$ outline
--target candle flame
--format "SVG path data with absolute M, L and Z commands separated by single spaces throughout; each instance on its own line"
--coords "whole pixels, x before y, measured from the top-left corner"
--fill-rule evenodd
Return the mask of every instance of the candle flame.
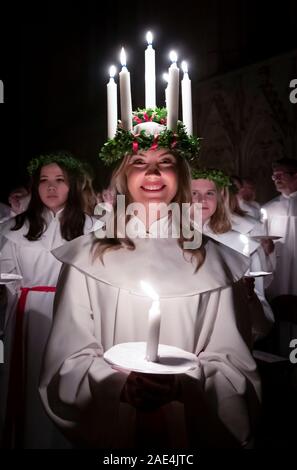
M 262 218 L 263 221 L 267 220 L 267 213 L 266 209 L 262 208 L 260 210 Z
M 122 66 L 125 67 L 126 65 L 126 54 L 124 48 L 122 47 L 120 55 L 120 61 Z
M 116 68 L 113 64 L 111 67 L 110 65 L 109 72 L 110 78 L 114 78 L 114 77 L 116 73 Z
M 153 288 L 148 282 L 141 280 L 140 283 L 143 290 L 151 299 L 155 301 L 159 300 L 159 296 L 158 295 Z
M 172 50 L 169 55 L 170 60 L 173 62 L 177 62 L 177 59 L 178 57 L 176 52 Z
M 152 35 L 151 31 L 148 31 L 146 35 L 146 38 L 148 45 L 151 45 L 153 40 L 153 33 Z
M 188 73 L 188 66 L 186 61 L 182 61 L 182 62 L 181 66 L 184 73 Z
M 168 73 L 163 73 L 162 77 L 163 77 L 164 80 L 168 83 L 169 78 Z

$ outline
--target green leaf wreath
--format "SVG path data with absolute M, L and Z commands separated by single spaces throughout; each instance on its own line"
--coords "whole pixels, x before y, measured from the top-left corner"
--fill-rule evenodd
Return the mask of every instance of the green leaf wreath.
M 200 138 L 188 135 L 183 123 L 178 121 L 176 131 L 165 129 L 156 135 L 149 135 L 143 130 L 138 134 L 134 134 L 130 131 L 125 130 L 119 124 L 115 137 L 109 140 L 104 144 L 99 153 L 99 157 L 103 160 L 106 165 L 111 165 L 121 160 L 124 156 L 136 153 L 138 149 L 147 150 L 151 148 L 169 148 L 173 153 L 186 159 L 190 162 L 197 160 L 197 156 L 200 148 Z M 145 122 L 154 122 L 166 126 L 166 120 L 167 112 L 166 108 L 157 108 L 155 109 L 139 109 L 133 113 L 133 126 Z
M 198 169 L 194 168 L 191 170 L 192 178 L 193 179 L 207 179 L 212 181 L 216 183 L 218 187 L 223 188 L 232 186 L 232 183 L 229 176 L 224 173 L 223 171 L 216 169 L 210 169 L 204 168 Z
M 83 163 L 75 158 L 67 152 L 60 152 L 56 153 L 53 153 L 41 155 L 32 159 L 27 166 L 27 170 L 30 176 L 31 176 L 39 169 L 43 166 L 55 163 L 58 165 L 62 165 L 68 170 L 80 173 L 84 173 L 84 167 Z

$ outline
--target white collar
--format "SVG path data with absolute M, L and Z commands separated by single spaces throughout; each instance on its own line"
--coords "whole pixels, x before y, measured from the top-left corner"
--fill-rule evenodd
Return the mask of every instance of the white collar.
M 55 213 L 51 210 L 47 208 L 44 208 L 42 215 L 44 218 L 47 224 L 49 224 L 54 220 L 60 221 L 61 212 L 62 213 L 64 209 L 64 207 Z
M 128 222 L 126 226 L 126 233 L 128 237 L 133 238 L 165 238 L 171 235 L 171 227 L 172 223 L 170 218 L 167 215 L 155 221 L 150 225 L 148 230 L 143 222 L 143 221 L 136 216 L 132 217 Z
M 288 200 L 288 199 L 292 199 L 296 197 L 297 197 L 297 191 L 296 191 L 294 192 L 293 192 L 288 195 L 282 194 L 283 197 Z

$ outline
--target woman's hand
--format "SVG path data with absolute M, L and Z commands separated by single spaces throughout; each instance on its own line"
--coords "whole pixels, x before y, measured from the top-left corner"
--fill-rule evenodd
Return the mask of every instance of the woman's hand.
M 178 389 L 176 375 L 142 374 L 144 373 L 131 372 L 128 377 L 122 391 L 121 397 L 122 401 L 128 403 L 138 409 L 147 411 L 156 409 L 166 404 L 178 399 Z
M 266 255 L 270 255 L 274 250 L 274 243 L 271 239 L 267 238 L 268 239 L 264 239 L 261 241 L 261 245 Z

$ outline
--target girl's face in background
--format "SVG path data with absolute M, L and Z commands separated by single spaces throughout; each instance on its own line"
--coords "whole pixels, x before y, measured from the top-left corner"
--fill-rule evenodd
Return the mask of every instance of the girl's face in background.
M 197 179 L 192 181 L 191 185 L 192 193 L 192 202 L 197 202 L 202 204 L 202 223 L 205 223 L 215 212 L 217 208 L 218 199 L 218 195 L 216 187 L 214 182 L 210 180 L 204 179 Z
M 65 206 L 68 197 L 69 189 L 69 183 L 67 175 L 63 171 L 56 163 L 51 163 L 53 164 L 46 165 L 41 168 L 40 174 L 39 185 L 38 189 L 40 198 L 44 205 L 49 209 L 56 213 Z

